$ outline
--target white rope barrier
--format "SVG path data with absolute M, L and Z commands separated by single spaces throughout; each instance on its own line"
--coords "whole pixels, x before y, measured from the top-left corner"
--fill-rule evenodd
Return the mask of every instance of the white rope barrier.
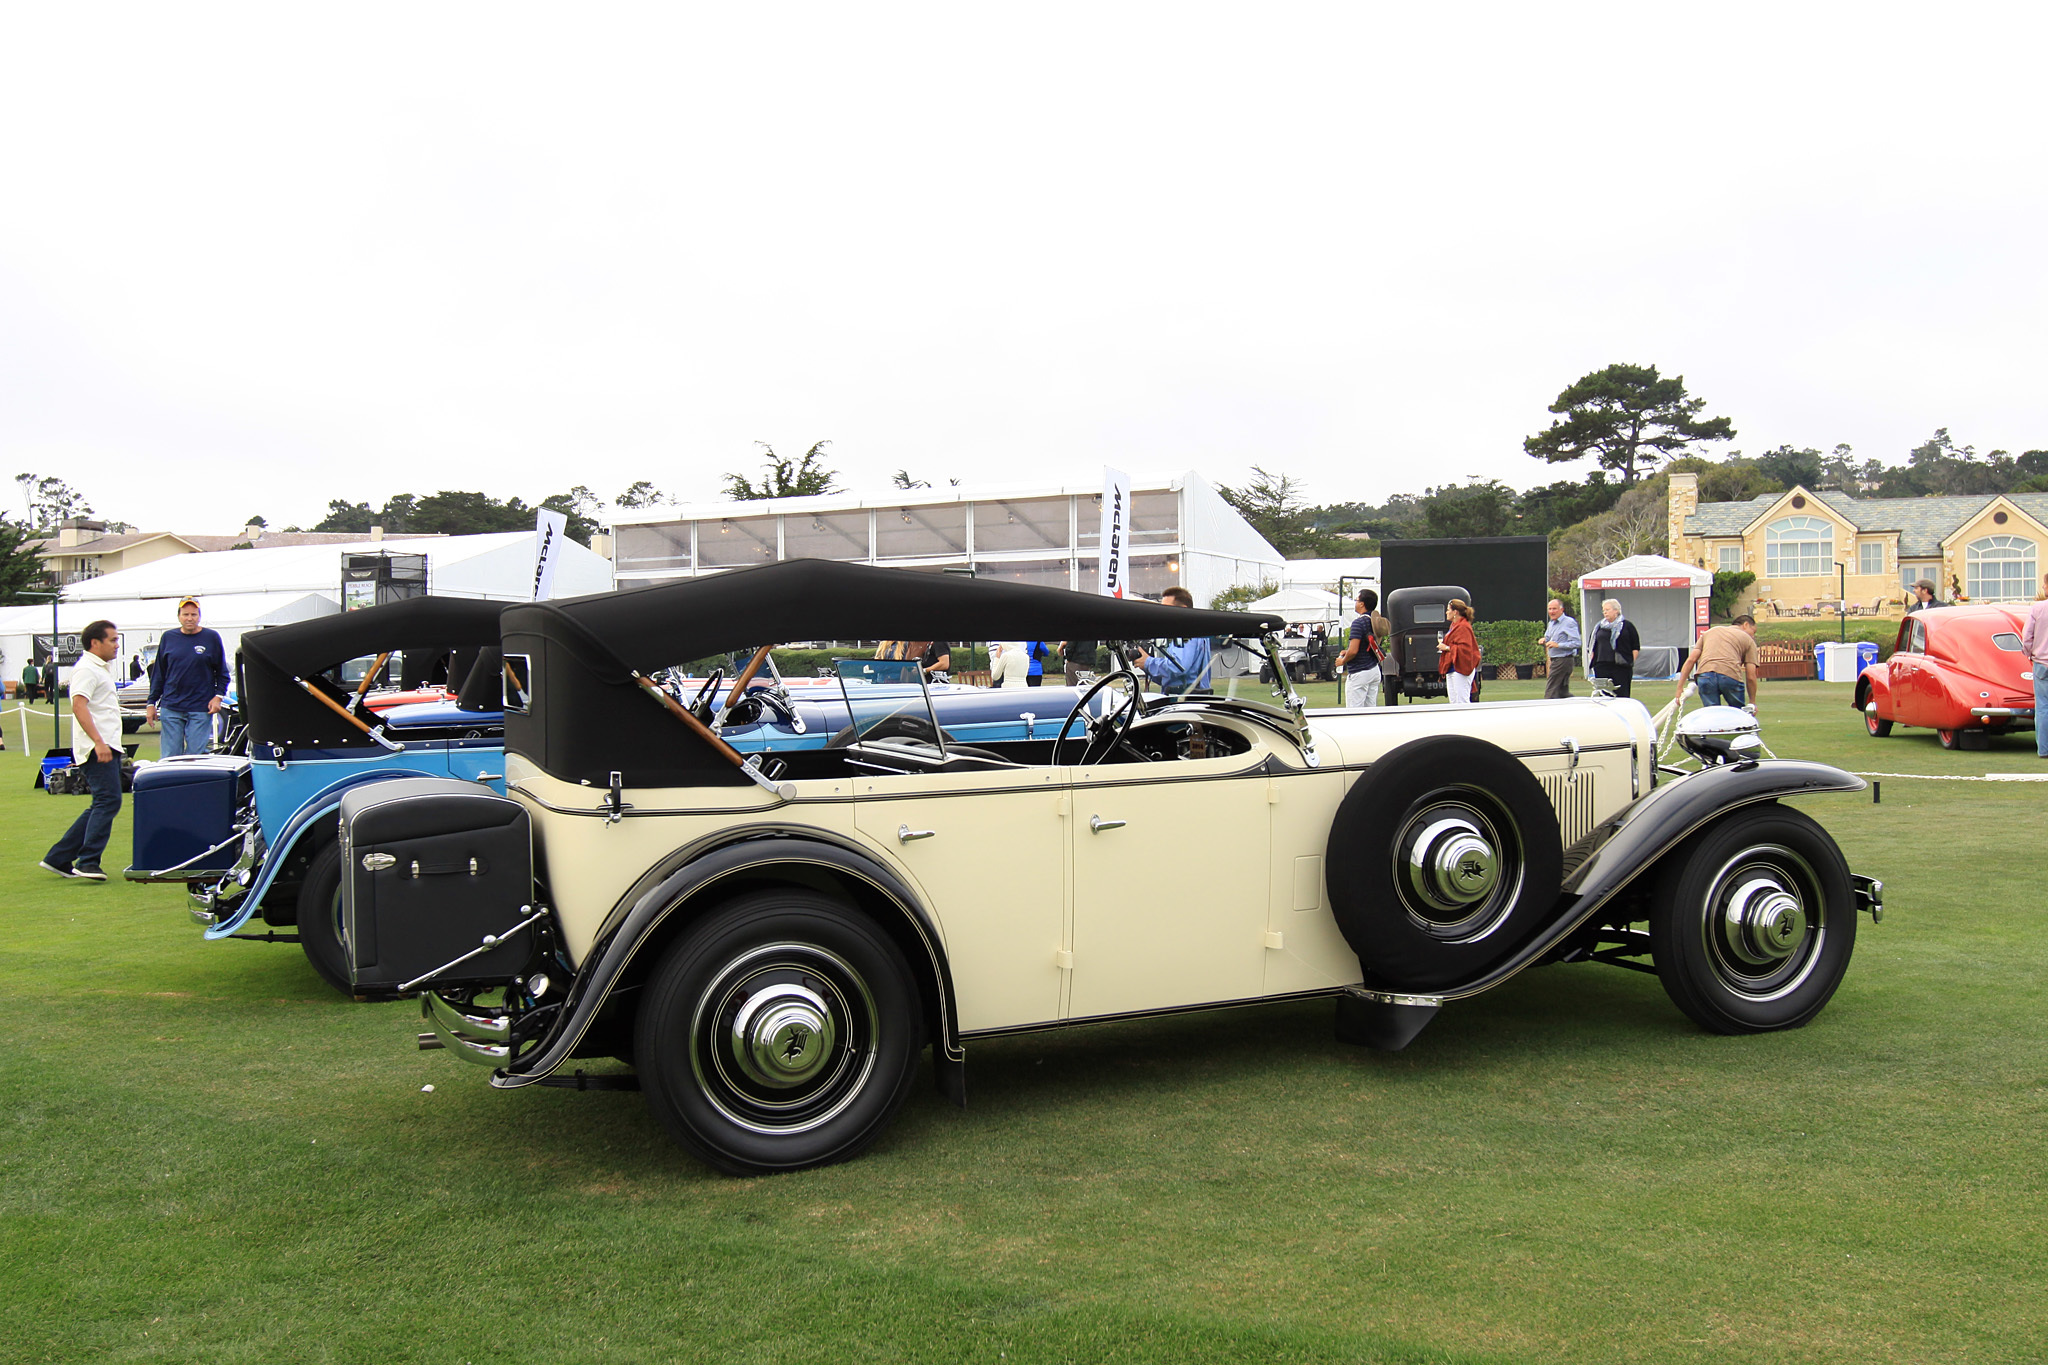
M 1979 775 L 1873 772 L 1856 772 L 1851 775 L 1868 778 L 1982 782 L 2048 782 L 2048 773 L 1990 773 Z

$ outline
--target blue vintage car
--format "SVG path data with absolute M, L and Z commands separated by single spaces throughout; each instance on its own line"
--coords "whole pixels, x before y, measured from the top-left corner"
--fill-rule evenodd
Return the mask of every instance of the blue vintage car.
M 139 770 L 134 793 L 134 854 L 128 880 L 185 884 L 189 911 L 208 939 L 297 942 L 323 980 L 351 994 L 339 916 L 341 875 L 337 818 L 343 795 L 373 784 L 426 776 L 461 779 L 503 792 L 503 662 L 497 646 L 500 603 L 425 598 L 261 631 L 243 637 L 236 687 L 247 727 L 234 752 L 170 759 Z M 864 734 L 898 697 L 918 704 L 894 725 L 916 727 L 922 705 L 916 681 L 895 679 L 889 661 L 849 661 L 833 684 L 786 687 L 769 671 L 747 682 L 736 702 L 723 678 L 672 682 L 671 700 L 696 709 L 733 748 L 772 764 L 777 755 L 850 741 L 858 699 Z M 1051 736 L 1080 700 L 1079 688 L 1004 690 L 943 686 L 932 689 L 934 707 L 949 738 L 968 744 Z M 453 700 L 373 710 L 364 681 L 349 689 L 344 677 L 373 680 L 386 657 L 403 653 L 409 678 L 436 667 L 462 683 Z M 374 662 L 366 671 L 348 667 L 366 656 Z

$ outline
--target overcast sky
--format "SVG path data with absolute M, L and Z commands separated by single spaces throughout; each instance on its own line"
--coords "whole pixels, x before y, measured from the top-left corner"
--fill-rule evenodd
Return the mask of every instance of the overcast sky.
M 935 482 L 1091 482 L 1104 464 L 1236 481 L 1255 463 L 1297 475 L 1313 501 L 1372 500 L 1478 474 L 1523 487 L 1578 473 L 1521 453 L 1568 382 L 1617 360 L 1678 372 L 1753 454 L 1786 442 L 1896 461 L 1940 425 L 1980 451 L 2048 447 L 2048 238 L 2039 6 L 1925 7 L 1910 21 L 1868 6 L 1022 6 L 8 5 L 0 20 L 0 467 L 61 475 L 104 512 L 152 529 L 228 532 L 251 514 L 310 526 L 328 503 L 455 487 L 534 499 L 581 482 L 607 497 L 643 477 L 682 498 L 715 499 L 723 472 L 756 470 L 758 439 L 794 455 L 821 438 L 850 488 L 877 488 L 900 466 Z

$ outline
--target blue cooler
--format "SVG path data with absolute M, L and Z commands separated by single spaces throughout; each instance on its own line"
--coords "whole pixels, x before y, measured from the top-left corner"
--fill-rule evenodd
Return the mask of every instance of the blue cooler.
M 1879 654 L 1879 645 L 1875 642 L 1865 641 L 1857 643 L 1857 672 L 1858 676 L 1876 662 Z
M 190 880 L 232 869 L 241 853 L 240 841 L 233 838 L 238 815 L 251 793 L 250 760 L 246 757 L 205 755 L 170 759 L 137 769 L 133 791 L 133 862 L 126 875 L 132 880 Z M 224 843 L 223 847 L 202 858 L 198 856 Z

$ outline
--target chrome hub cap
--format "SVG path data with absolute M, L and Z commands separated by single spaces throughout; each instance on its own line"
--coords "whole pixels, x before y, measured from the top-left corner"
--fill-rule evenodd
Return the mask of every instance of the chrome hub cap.
M 1812 974 L 1828 936 L 1827 907 L 1817 874 L 1797 852 L 1782 845 L 1770 844 L 1747 848 L 1723 865 L 1711 884 L 1702 928 L 1708 959 L 1719 982 L 1738 995 L 1760 1002 L 1778 999 L 1798 988 Z
M 1513 824 L 1485 793 L 1451 788 L 1424 798 L 1404 821 L 1395 839 L 1395 888 L 1412 921 L 1431 936 L 1447 942 L 1470 942 L 1486 937 L 1505 920 L 1522 885 L 1521 850 L 1513 835 Z
M 746 1001 L 733 1020 L 731 1038 L 733 1055 L 743 1071 L 758 1083 L 779 1088 L 797 1087 L 816 1075 L 826 1065 L 834 1048 L 836 1028 L 825 1002 L 817 993 L 794 983 L 781 983 Z
M 838 955 L 814 943 L 773 943 L 754 948 L 729 961 L 706 985 L 694 1011 L 690 1040 L 693 1068 L 705 1099 L 738 1126 L 766 1135 L 786 1135 L 813 1130 L 842 1112 L 858 1095 L 875 1065 L 879 1020 L 873 998 L 860 974 Z
M 1775 964 L 1790 956 L 1806 938 L 1808 924 L 1797 892 L 1770 878 L 1761 877 L 1739 886 L 1728 898 L 1724 921 L 1724 932 L 1729 950 L 1738 958 L 1756 965 Z

